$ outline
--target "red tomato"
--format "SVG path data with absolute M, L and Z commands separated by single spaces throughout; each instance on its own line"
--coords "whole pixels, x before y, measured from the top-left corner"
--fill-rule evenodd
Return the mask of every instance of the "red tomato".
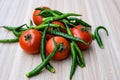
M 79 38 L 83 40 L 84 40 L 84 41 L 89 43 L 89 45 L 85 45 L 79 42 L 77 43 L 81 50 L 83 50 L 87 49 L 92 41 L 92 37 L 90 33 L 84 26 L 80 25 L 76 26 L 71 29 L 71 31 L 73 35 L 74 36 Z
M 38 10 L 35 10 L 33 13 L 33 20 L 34 24 L 38 26 L 39 25 L 43 22 L 43 18 L 45 17 L 40 16 L 36 16 L 42 11 Z
M 58 50 L 53 57 L 54 60 L 62 60 L 68 57 L 70 48 L 69 42 L 64 38 L 59 36 L 54 36 L 56 37 L 52 37 L 51 40 L 50 38 L 46 44 L 46 54 L 48 55 L 53 51 L 55 47 L 54 48 L 53 38 L 54 38 L 57 44 L 61 44 L 62 45 L 59 49 L 61 48 L 61 50 Z
M 34 25 L 39 25 L 43 22 L 43 18 L 45 17 L 40 16 L 36 16 L 41 13 L 41 10 L 34 10 L 33 15 L 33 22 L 36 24 Z M 49 10 L 50 10 L 50 8 L 43 6 L 45 7 L 41 7 Z
M 39 52 L 40 48 L 40 44 L 42 36 L 40 32 L 34 29 L 29 29 L 31 30 L 27 30 L 21 34 L 19 41 L 21 48 L 25 51 L 30 54 L 35 54 Z

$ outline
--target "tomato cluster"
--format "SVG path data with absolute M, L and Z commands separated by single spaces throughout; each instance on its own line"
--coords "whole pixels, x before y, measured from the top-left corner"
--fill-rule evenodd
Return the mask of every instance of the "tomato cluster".
M 30 29 L 26 31 L 21 35 L 19 40 L 21 48 L 27 52 L 27 53 L 31 54 L 35 54 L 39 53 L 40 49 L 40 45 L 41 39 L 42 34 L 37 30 L 33 29 Z M 68 40 L 63 37 L 51 35 L 52 34 L 47 34 L 46 37 L 46 55 L 48 55 L 53 51 L 54 47 L 54 45 L 52 39 L 55 38 L 55 41 L 58 43 L 62 43 L 65 48 L 66 49 L 64 49 L 61 51 L 57 51 L 53 58 L 55 60 L 62 60 L 68 57 L 68 56 L 70 52 L 70 45 Z M 77 43 L 81 50 L 83 50 L 87 49 L 92 41 L 92 37 L 91 34 L 84 26 L 80 25 L 77 25 L 71 28 L 71 32 L 74 37 L 77 37 L 89 43 L 89 45 L 81 44 L 83 43 L 77 42 Z M 41 10 L 34 10 L 33 15 L 33 20 L 34 24 L 38 26 L 39 25 L 43 22 L 43 18 L 44 18 L 43 16 L 39 16 L 37 15 L 41 13 Z M 65 28 L 65 25 L 60 21 L 54 21 L 51 23 L 56 24 L 62 26 L 64 28 Z M 56 30 L 61 31 L 65 33 L 66 33 L 66 30 L 65 29 L 60 30 L 62 29 L 58 29 Z M 46 9 L 49 10 L 51 9 L 47 7 L 46 7 L 41 7 Z M 52 28 L 47 29 L 50 30 L 52 30 Z

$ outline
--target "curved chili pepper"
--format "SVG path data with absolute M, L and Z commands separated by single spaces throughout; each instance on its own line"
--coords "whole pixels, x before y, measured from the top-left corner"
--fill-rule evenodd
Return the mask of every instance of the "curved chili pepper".
M 52 58 L 60 46 L 60 45 L 56 43 L 54 39 L 53 40 L 55 46 L 54 50 L 49 54 L 51 55 L 48 55 L 44 61 L 31 71 L 26 74 L 27 77 L 31 77 L 38 74 L 48 63 Z
M 103 50 L 104 46 L 100 36 L 98 32 L 101 28 L 102 29 L 106 31 L 107 37 L 109 35 L 108 32 L 108 31 L 105 27 L 101 26 L 98 26 L 95 30 L 94 32 L 95 36 L 95 40 L 96 38 L 98 45 L 99 43 L 100 48 L 102 48 Z

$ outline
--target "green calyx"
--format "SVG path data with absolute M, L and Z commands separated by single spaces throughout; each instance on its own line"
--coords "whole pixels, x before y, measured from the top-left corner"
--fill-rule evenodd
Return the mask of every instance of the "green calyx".
M 58 46 L 58 50 L 59 52 L 63 52 L 66 48 L 66 47 L 63 42 L 61 43 L 59 43 Z
M 81 30 L 84 32 L 88 32 L 92 29 L 91 28 L 83 26 L 82 26 Z
M 30 41 L 32 38 L 31 34 L 28 34 L 24 36 L 25 40 L 26 41 Z
M 85 27 L 84 27 L 80 29 L 84 32 L 87 32 L 89 30 Z

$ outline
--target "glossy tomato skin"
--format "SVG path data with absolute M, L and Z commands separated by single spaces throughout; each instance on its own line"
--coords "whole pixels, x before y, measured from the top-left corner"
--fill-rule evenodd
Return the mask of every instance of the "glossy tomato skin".
M 40 48 L 40 44 L 42 36 L 40 32 L 34 29 L 29 29 L 31 30 L 27 30 L 21 34 L 19 41 L 19 43 L 22 49 L 26 52 L 30 54 L 37 54 L 39 52 Z
M 85 45 L 79 42 L 77 43 L 81 50 L 84 50 L 88 48 L 91 43 L 92 42 L 92 38 L 91 33 L 87 30 L 83 30 L 86 28 L 84 26 L 80 25 L 76 26 L 71 29 L 71 31 L 73 35 L 74 36 L 80 38 L 86 42 L 90 43 L 89 44 L 89 45 Z
M 45 17 L 40 16 L 36 16 L 42 11 L 40 10 L 35 10 L 33 13 L 33 20 L 34 24 L 38 26 L 39 25 L 43 22 L 43 18 Z
M 41 13 L 41 10 L 34 10 L 33 14 L 32 18 L 33 16 L 33 20 L 34 24 L 38 26 L 39 25 L 43 22 L 43 18 L 45 17 L 41 16 L 36 16 Z M 50 8 L 45 6 L 41 7 L 49 10 L 50 10 Z
M 46 40 L 48 40 L 53 37 L 54 37 L 54 35 L 48 34 L 46 34 Z
M 54 46 L 53 39 L 54 38 L 57 44 L 63 43 L 65 46 L 65 50 L 64 48 L 62 52 L 58 51 L 57 51 L 53 57 L 54 60 L 62 60 L 68 57 L 70 48 L 69 42 L 64 38 L 59 36 L 55 36 L 53 37 L 47 41 L 46 46 L 46 54 L 48 55 L 54 50 Z

